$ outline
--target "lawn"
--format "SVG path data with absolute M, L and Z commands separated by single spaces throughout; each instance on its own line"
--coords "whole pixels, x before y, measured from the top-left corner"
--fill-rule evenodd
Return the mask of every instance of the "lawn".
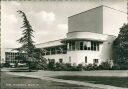
M 56 76 L 58 77 L 53 77 L 55 78 L 67 80 L 72 80 L 84 82 L 88 82 L 96 84 L 102 84 L 115 86 L 120 87 L 128 88 L 128 77 L 105 77 L 97 76 L 99 77 L 95 76 Z
M 1 78 L 0 78 L 1 80 L 0 85 L 1 83 L 1 87 L 0 89 L 96 89 L 94 88 L 88 87 L 77 85 L 64 83 L 49 81 L 39 79 L 26 77 L 22 77 L 11 75 L 6 74 L 5 72 L 1 72 Z

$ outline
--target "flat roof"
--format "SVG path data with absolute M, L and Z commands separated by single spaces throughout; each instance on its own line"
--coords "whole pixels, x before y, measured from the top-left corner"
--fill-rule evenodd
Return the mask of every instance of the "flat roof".
M 61 43 L 61 40 L 64 40 L 62 39 L 57 39 L 59 40 L 50 41 L 42 43 L 36 44 L 34 45 L 38 48 L 42 48 L 51 47 L 62 45 L 63 45 L 65 44 Z
M 108 6 L 104 5 L 100 5 L 100 6 L 95 7 L 91 9 L 78 13 L 68 17 L 69 18 L 80 14 L 85 13 L 94 9 L 96 9 L 102 7 L 106 7 L 120 12 L 127 14 L 127 12 L 122 11 Z

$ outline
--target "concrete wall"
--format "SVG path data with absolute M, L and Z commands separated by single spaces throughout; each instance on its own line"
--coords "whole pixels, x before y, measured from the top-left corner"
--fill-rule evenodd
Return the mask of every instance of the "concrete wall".
M 113 50 L 112 49 L 113 41 L 117 38 L 114 36 L 108 36 L 105 42 L 103 42 L 103 44 L 99 47 L 101 47 L 100 50 L 101 48 L 100 53 L 100 57 L 102 60 L 102 62 L 107 61 L 108 59 L 108 61 L 112 59 Z
M 81 13 L 75 15 L 68 18 L 68 28 L 69 26 L 68 32 L 79 31 L 91 32 L 98 33 L 102 33 L 103 25 L 103 7 L 101 6 Z
M 106 35 L 96 33 L 88 32 L 71 32 L 67 34 L 67 39 L 75 39 L 73 38 L 78 39 L 92 40 L 102 41 L 106 41 L 106 40 L 108 36 Z
M 67 54 L 68 58 L 71 57 L 71 63 L 74 64 L 78 65 L 79 64 L 91 64 L 89 63 L 93 64 L 93 59 L 99 59 L 99 64 L 101 60 L 100 59 L 99 54 L 100 56 L 99 51 L 94 51 L 84 50 L 80 50 L 78 51 L 69 51 Z M 85 58 L 87 55 L 87 63 L 85 63 Z
M 127 14 L 118 10 L 116 10 L 112 8 L 105 6 L 103 8 L 103 34 L 105 34 L 117 36 L 121 27 L 122 27 L 125 22 L 127 22 Z
M 67 32 L 80 31 L 90 32 L 97 33 L 111 35 L 117 36 L 121 27 L 123 26 L 123 24 L 127 22 L 127 14 L 124 12 L 114 9 L 110 7 L 104 6 L 101 6 L 94 8 L 84 12 L 74 15 L 68 18 L 68 23 L 69 31 Z

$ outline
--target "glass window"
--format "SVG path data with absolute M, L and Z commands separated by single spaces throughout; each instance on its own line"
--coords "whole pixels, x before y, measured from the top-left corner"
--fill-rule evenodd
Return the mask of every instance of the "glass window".
M 71 62 L 71 57 L 69 57 L 69 62 Z
M 59 59 L 59 63 L 62 63 L 63 61 L 63 59 Z
M 75 50 L 75 42 L 72 42 L 72 50 Z
M 97 59 L 93 59 L 93 63 L 98 63 L 100 61 Z
M 85 41 L 84 40 L 83 45 L 84 50 L 87 50 L 87 42 Z
M 67 46 L 65 44 L 63 47 L 63 54 L 66 54 L 67 52 Z
M 99 51 L 99 43 L 97 43 L 97 51 Z
M 78 41 L 76 41 L 75 48 L 76 46 L 76 50 L 80 50 L 80 42 Z
M 99 51 L 99 43 L 97 42 L 92 41 L 91 44 L 91 50 L 95 51 Z
M 87 56 L 85 56 L 85 63 L 87 63 Z
M 50 55 L 50 50 L 47 49 L 46 55 Z
M 70 41 L 69 46 L 69 50 L 72 50 L 72 45 Z
M 80 50 L 83 50 L 83 42 L 80 42 Z
M 51 62 L 55 63 L 55 59 L 51 59 Z
M 91 42 L 91 50 L 95 49 L 94 48 L 94 45 L 93 44 L 95 43 Z
M 55 54 L 55 48 L 52 48 L 51 50 L 51 54 Z

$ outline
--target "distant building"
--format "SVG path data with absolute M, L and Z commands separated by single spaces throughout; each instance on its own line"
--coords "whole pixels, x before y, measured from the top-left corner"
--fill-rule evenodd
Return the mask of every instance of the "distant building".
M 126 22 L 127 18 L 127 14 L 121 11 L 105 6 L 101 6 L 94 8 L 84 12 L 68 17 L 68 24 L 69 30 L 68 28 L 67 38 L 62 39 L 48 42 L 44 43 L 37 44 L 36 47 L 38 48 L 42 48 L 42 49 L 44 52 L 44 56 L 45 58 L 53 61 L 58 62 L 70 63 L 74 65 L 83 64 L 92 64 L 94 63 L 99 65 L 101 63 L 105 61 L 107 61 L 111 62 L 112 60 L 112 52 L 113 54 L 112 46 L 113 42 L 117 36 L 119 32 L 119 28 Z M 6 61 L 8 60 L 12 60 L 14 59 L 13 54 L 15 55 L 19 55 L 16 53 L 10 53 L 6 52 L 5 55 Z
M 5 63 L 9 63 L 10 65 L 14 65 L 16 62 L 21 63 L 22 63 L 22 60 L 16 60 L 16 57 L 21 56 L 26 58 L 27 57 L 25 53 L 19 53 L 18 51 L 14 50 L 12 49 L 14 48 L 6 48 L 5 51 L 5 55 L 4 53 L 5 57 Z

